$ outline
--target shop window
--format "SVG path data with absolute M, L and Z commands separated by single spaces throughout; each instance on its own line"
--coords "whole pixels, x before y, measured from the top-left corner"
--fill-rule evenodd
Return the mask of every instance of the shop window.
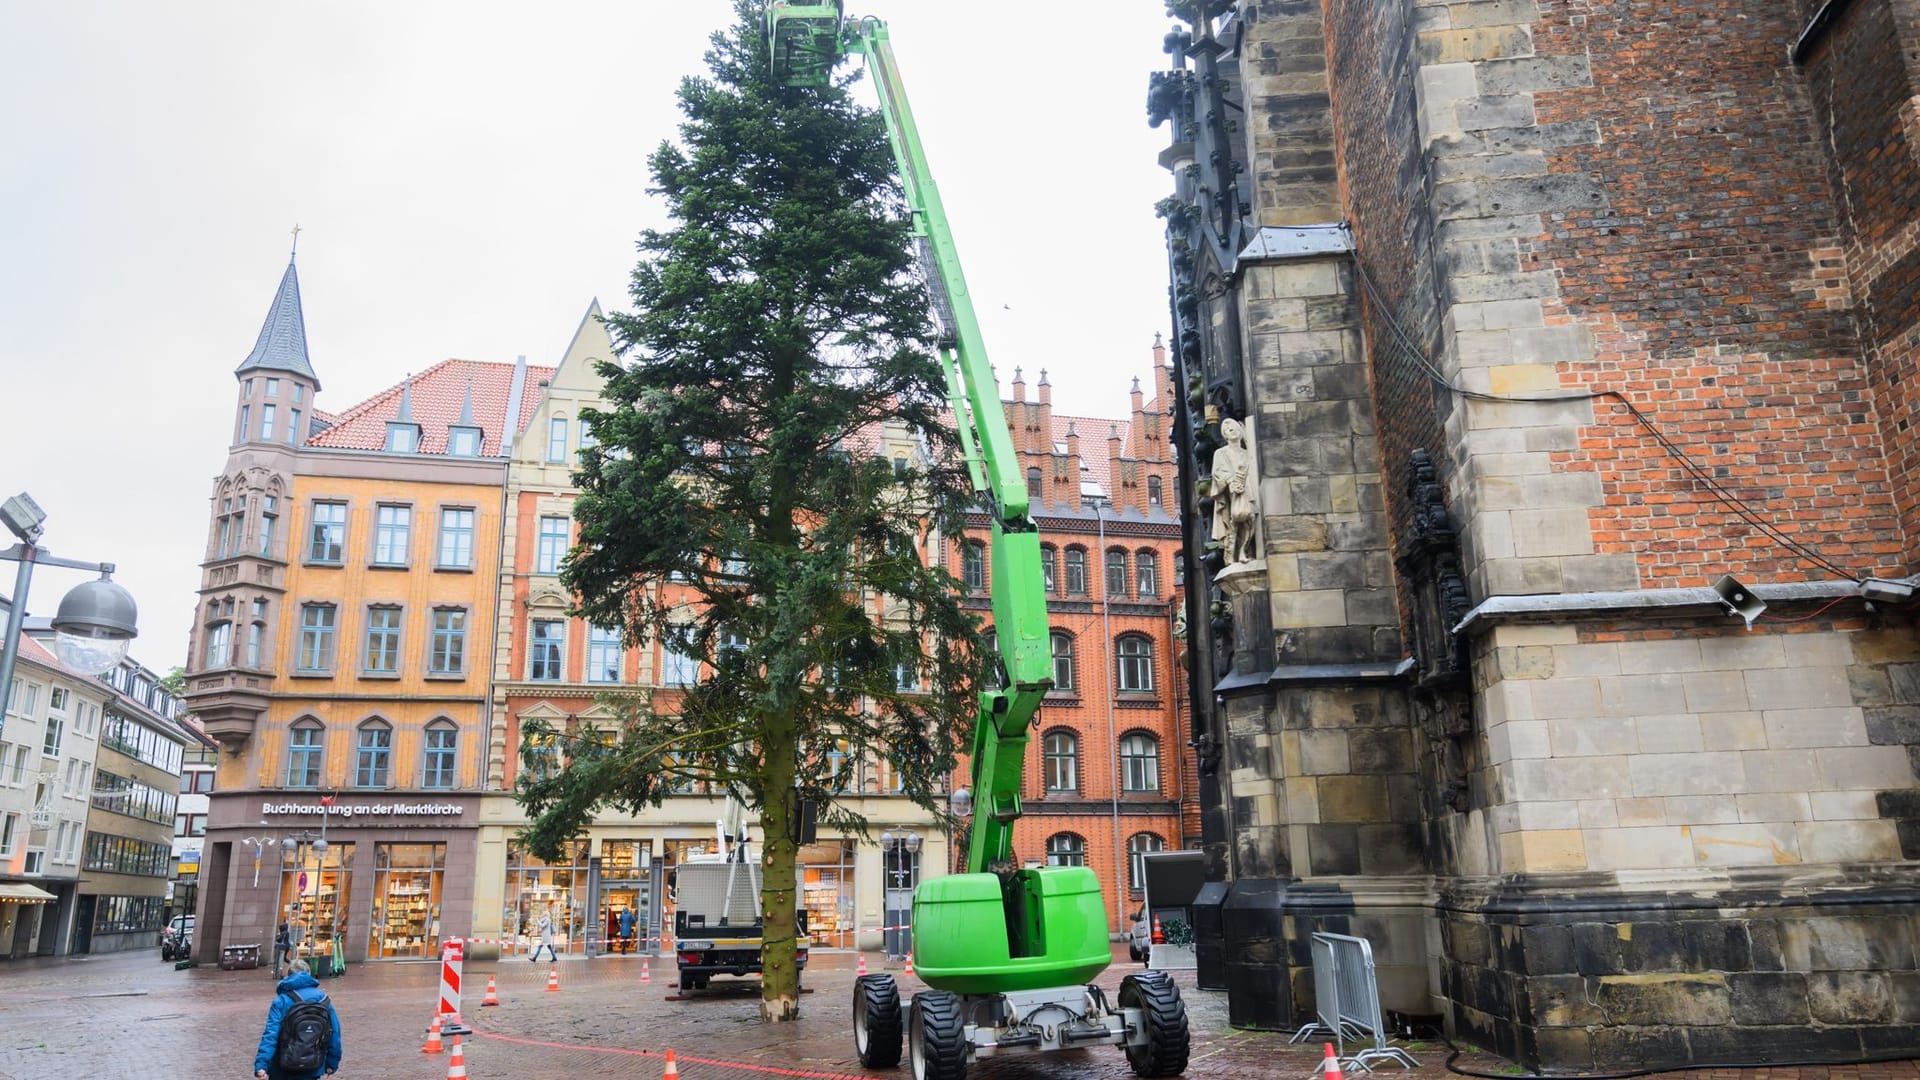
M 830 948 L 845 948 L 854 945 L 855 908 L 854 841 L 841 839 L 824 841 L 799 848 L 796 859 L 802 883 L 802 902 L 805 910 L 808 934 L 814 945 Z
M 353 864 L 354 842 L 330 840 L 324 853 L 316 852 L 312 842 L 297 839 L 293 850 L 282 857 L 279 920 L 287 922 L 294 940 L 295 955 L 312 963 L 322 957 L 345 956 L 344 943 L 351 911 L 351 874 L 348 868 Z
M 403 844 L 375 843 L 374 894 L 368 946 L 369 959 L 437 957 L 441 928 L 441 904 L 447 845 L 443 843 Z

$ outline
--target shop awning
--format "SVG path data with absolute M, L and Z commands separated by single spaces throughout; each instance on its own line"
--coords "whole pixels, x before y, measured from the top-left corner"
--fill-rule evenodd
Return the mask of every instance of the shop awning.
M 0 882 L 0 903 L 14 902 L 19 903 L 42 903 L 55 900 L 55 895 L 30 884 Z

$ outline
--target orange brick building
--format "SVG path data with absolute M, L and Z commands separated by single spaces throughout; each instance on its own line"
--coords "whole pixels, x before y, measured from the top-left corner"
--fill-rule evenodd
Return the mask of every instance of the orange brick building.
M 1028 753 L 1022 817 L 1015 825 L 1015 851 L 1024 862 L 1090 866 L 1101 880 L 1114 930 L 1123 930 L 1141 899 L 1140 854 L 1181 848 L 1198 839 L 1197 812 L 1189 822 L 1181 810 L 1194 802 L 1197 785 L 1183 721 L 1184 674 L 1175 652 L 1183 647 L 1176 469 L 1168 445 L 1172 389 L 1162 348 L 1154 347 L 1155 398 L 1148 402 L 1136 377 L 1126 420 L 1057 415 L 1044 369 L 1030 399 L 1023 375 L 1016 369 L 1006 412 L 1040 532 L 1047 577 L 1055 687 L 1040 710 Z M 988 619 L 990 534 L 984 514 L 970 517 L 968 539 L 954 553 L 953 571 L 969 588 L 968 604 Z

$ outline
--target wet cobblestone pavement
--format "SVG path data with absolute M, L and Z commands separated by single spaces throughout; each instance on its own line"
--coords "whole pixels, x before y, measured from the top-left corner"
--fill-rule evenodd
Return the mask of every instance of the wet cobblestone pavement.
M 806 974 L 801 1021 L 776 1027 L 758 1022 L 757 982 L 723 980 L 693 1000 L 674 1000 L 672 961 L 654 957 L 651 985 L 640 985 L 641 959 L 631 957 L 561 960 L 559 993 L 546 992 L 548 966 L 515 959 L 467 965 L 465 1016 L 476 1033 L 464 1041 L 465 1070 L 473 1080 L 512 1078 L 661 1077 L 664 1049 L 673 1048 L 684 1080 L 749 1080 L 782 1076 L 803 1080 L 869 1076 L 907 1080 L 907 1069 L 865 1072 L 853 1057 L 848 1005 L 856 961 L 854 954 L 815 953 Z M 0 1079 L 246 1077 L 272 991 L 267 971 L 222 972 L 208 967 L 177 972 L 152 950 L 104 957 L 0 963 Z M 439 987 L 437 962 L 354 965 L 343 978 L 322 980 L 341 1016 L 347 1040 L 342 1079 L 442 1080 L 449 1056 L 420 1053 Z M 1283 1034 L 1229 1029 L 1224 993 L 1194 989 L 1191 973 L 1176 973 L 1194 1028 L 1190 1078 L 1309 1077 L 1319 1058 L 1315 1047 L 1289 1046 Z M 968 1080 L 1118 1080 L 1133 1076 L 1118 1048 L 1100 1048 L 975 1063 Z M 1920 1080 L 1920 1069 L 1910 1063 L 1825 1069 L 1713 1070 L 1681 1075 L 1703 1080 Z M 1438 1045 L 1414 1048 L 1423 1065 L 1409 1077 L 1441 1080 L 1445 1050 Z M 1124 975 L 1139 968 L 1123 956 L 1097 981 L 1113 993 Z M 496 975 L 501 1007 L 480 1008 L 488 974 Z M 1485 1071 L 1512 1070 L 1497 1058 L 1475 1057 L 1461 1063 Z M 919 985 L 917 979 L 902 978 L 903 997 Z M 1383 1066 L 1380 1076 L 1400 1076 L 1402 1070 Z

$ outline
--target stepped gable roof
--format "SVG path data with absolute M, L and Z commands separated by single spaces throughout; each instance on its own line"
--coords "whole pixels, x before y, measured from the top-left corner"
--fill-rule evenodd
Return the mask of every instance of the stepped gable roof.
M 386 424 L 398 421 L 403 396 L 408 399 L 412 421 L 421 428 L 419 454 L 445 455 L 448 427 L 459 423 L 470 385 L 473 422 L 483 428 L 482 457 L 499 456 L 515 364 L 447 359 L 331 417 L 331 426 L 309 439 L 306 445 L 322 448 L 380 451 L 386 444 Z M 513 420 L 515 436 L 524 430 L 538 408 L 538 393 L 524 394 L 520 415 Z M 554 368 L 528 365 L 525 376 L 532 385 L 552 377 Z
M 236 370 L 236 375 L 253 370 L 286 371 L 301 375 L 319 384 L 308 355 L 297 273 L 294 262 L 290 260 L 252 351 Z

